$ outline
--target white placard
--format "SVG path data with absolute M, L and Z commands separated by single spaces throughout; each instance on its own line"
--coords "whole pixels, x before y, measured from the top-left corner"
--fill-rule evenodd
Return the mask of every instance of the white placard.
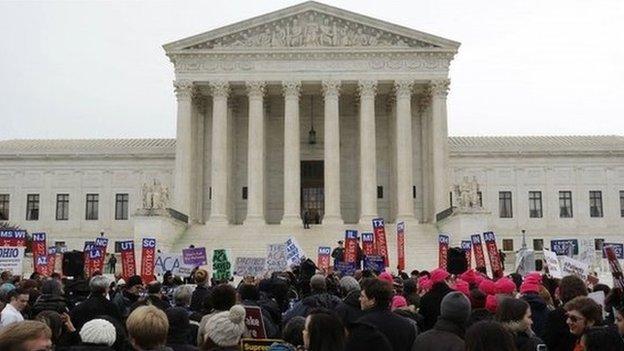
M 563 277 L 562 272 L 560 268 L 558 259 L 556 253 L 548 250 L 544 250 L 544 257 L 549 270 L 550 275 L 554 278 L 560 279 Z
M 23 273 L 23 261 L 24 257 L 25 247 L 11 247 L 5 246 L 0 248 L 0 272 L 9 271 L 14 275 L 19 275 L 20 277 Z
M 158 253 L 155 264 L 155 273 L 159 275 L 163 275 L 166 271 L 170 271 L 174 275 L 185 276 L 189 276 L 194 267 L 192 265 L 188 265 L 184 264 L 183 259 L 181 254 L 165 253 Z
M 563 255 L 561 262 L 561 269 L 564 276 L 575 275 L 579 277 L 585 281 L 587 280 L 587 276 L 589 272 L 589 265 L 586 263 Z

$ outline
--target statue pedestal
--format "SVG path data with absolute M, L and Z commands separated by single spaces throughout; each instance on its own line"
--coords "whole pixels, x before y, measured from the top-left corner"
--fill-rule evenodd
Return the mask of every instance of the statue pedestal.
M 488 219 L 490 212 L 482 209 L 463 209 L 453 208 L 453 212 L 448 216 L 438 221 L 437 224 L 438 232 L 450 235 L 452 244 L 454 246 L 459 246 L 461 240 L 470 239 L 470 235 L 478 233 L 480 234 L 489 230 Z
M 165 253 L 170 250 L 175 242 L 188 227 L 188 217 L 170 209 L 141 209 L 136 212 L 134 216 L 134 240 L 140 251 L 141 238 L 155 238 L 157 243 L 157 248 Z

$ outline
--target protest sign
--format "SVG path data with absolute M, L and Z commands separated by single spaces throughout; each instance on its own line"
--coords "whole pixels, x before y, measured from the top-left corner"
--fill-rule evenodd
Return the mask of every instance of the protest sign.
M 99 237 L 95 239 L 95 246 L 99 248 L 102 253 L 100 266 L 104 268 L 106 254 L 107 252 L 107 248 L 109 240 L 107 238 L 103 237 Z
M 605 295 L 604 291 L 600 290 L 589 293 L 588 293 L 587 297 L 591 299 L 603 308 L 604 308 L 605 304 Z
M 382 257 L 378 255 L 373 255 L 369 256 L 364 257 L 364 268 L 379 273 L 383 272 L 385 270 L 385 266 L 384 262 L 383 257 Z
M 475 259 L 475 265 L 477 269 L 486 267 L 486 264 L 485 257 L 482 245 L 481 236 L 480 234 L 473 234 L 475 235 L 471 235 L 472 249 Z
M 182 250 L 182 254 L 184 263 L 195 267 L 205 265 L 207 264 L 207 256 L 205 247 L 201 247 L 197 248 L 187 248 Z
M 355 263 L 340 262 L 336 262 L 336 271 L 338 271 L 339 272 L 341 277 L 344 276 L 353 276 L 356 270 L 356 267 Z
M 546 263 L 551 277 L 558 279 L 561 279 L 563 276 L 556 253 L 548 250 L 544 250 L 543 252 Z
M 298 243 L 294 237 L 289 237 L 285 243 L 286 247 L 286 258 L 288 266 L 299 264 L 305 257 L 305 253 Z
M 89 253 L 95 246 L 95 242 L 93 241 L 85 241 L 83 250 L 84 264 L 84 271 L 88 274 L 90 267 L 89 257 Z
M 136 275 L 136 265 L 134 245 L 134 240 L 128 240 L 126 241 L 120 241 L 119 246 L 121 253 L 122 277 L 126 280 L 132 276 Z
M 170 271 L 173 275 L 184 276 L 189 276 L 194 268 L 194 266 L 184 264 L 183 259 L 181 254 L 173 253 L 157 253 L 155 264 L 155 273 L 162 276 L 165 272 Z
M 278 272 L 287 270 L 288 264 L 286 258 L 286 244 L 269 244 L 267 250 L 267 272 Z
M 103 257 L 102 249 L 94 245 L 88 253 L 89 259 L 88 275 L 93 276 L 95 272 L 103 273 L 103 264 L 102 255 Z
M 502 265 L 496 243 L 495 234 L 492 232 L 484 232 L 483 235 L 490 262 L 490 265 L 492 269 L 493 278 L 495 279 L 499 278 L 503 276 L 503 272 Z
M 268 351 L 274 343 L 283 343 L 283 340 L 277 339 L 258 339 L 243 338 L 241 341 L 241 351 Z
M 622 270 L 619 262 L 616 255 L 615 250 L 612 246 L 604 245 L 603 250 L 608 261 L 609 265 L 613 278 L 613 286 L 615 287 L 624 289 L 624 278 Z
M 589 265 L 581 261 L 565 256 L 561 260 L 561 270 L 564 276 L 571 275 L 575 275 L 579 277 L 584 281 L 586 280 L 589 273 Z
M 247 276 L 255 277 L 260 277 L 265 270 L 266 262 L 266 258 L 262 257 L 237 257 L 235 263 L 235 275 L 243 277 L 249 277 Z
M 356 230 L 345 230 L 345 252 L 344 261 L 348 263 L 355 263 L 357 260 L 357 247 L 358 243 L 357 241 L 358 235 Z
M 227 255 L 225 249 L 215 249 L 213 252 L 213 257 L 212 261 L 213 267 L 213 278 L 220 281 L 225 280 L 229 280 L 231 276 L 231 264 L 228 260 Z
M 48 266 L 47 270 L 50 274 L 54 273 L 55 269 L 56 259 L 56 255 L 57 251 L 56 250 L 56 246 L 52 246 L 48 248 L 47 258 L 48 256 Z
M 255 339 L 266 339 L 266 332 L 262 316 L 262 312 L 259 306 L 244 306 L 246 314 L 245 317 L 245 325 L 250 334 L 251 337 Z
M 154 269 L 156 256 L 156 239 L 152 238 L 143 238 L 142 241 L 141 267 L 141 276 L 144 283 L 147 284 L 155 279 L 154 273 Z
M 439 268 L 446 270 L 447 269 L 448 259 L 448 254 L 449 242 L 450 240 L 448 235 L 441 234 L 440 233 L 438 237 L 439 249 L 438 255 L 439 259 L 438 261 L 439 263 Z
M 526 248 L 521 248 L 517 253 L 515 262 L 516 272 L 522 276 L 524 276 L 531 272 L 536 271 L 535 262 L 535 256 L 534 251 Z
M 565 256 L 570 254 L 570 248 L 572 247 L 573 251 L 572 252 L 573 255 L 577 255 L 579 251 L 579 244 L 577 239 L 558 239 L 554 240 L 551 240 L 550 245 L 551 243 L 551 251 L 556 253 L 559 256 Z
M 318 268 L 325 270 L 328 270 L 330 266 L 331 247 L 319 247 L 318 249 L 318 253 L 317 264 Z
M 462 240 L 460 246 L 461 248 L 464 252 L 466 258 L 467 266 L 467 270 L 471 270 L 471 263 L 472 259 L 471 257 L 472 245 L 470 240 Z
M 26 231 L 22 230 L 0 230 L 0 247 L 7 246 L 13 247 L 17 247 L 26 246 Z
M 388 250 L 386 236 L 384 220 L 383 218 L 376 218 L 372 220 L 373 230 L 373 234 L 374 232 L 377 254 L 384 258 L 384 263 L 386 267 L 389 265 Z
M 624 259 L 624 244 L 618 243 L 604 243 L 603 246 L 611 246 L 613 249 L 617 258 L 620 259 Z M 606 258 L 606 256 L 604 252 L 603 253 L 603 258 Z
M 4 246 L 0 248 L 0 272 L 9 271 L 14 275 L 21 276 L 23 272 L 23 261 L 24 257 L 25 247 L 22 246 L 18 247 Z
M 374 237 L 373 233 L 361 233 L 362 249 L 364 255 L 373 255 L 375 254 L 375 250 Z
M 47 258 L 46 233 L 32 233 L 32 251 L 34 262 L 34 271 L 40 274 L 47 275 L 48 271 Z M 45 259 L 42 258 L 45 257 Z
M 397 254 L 398 262 L 397 266 L 398 270 L 405 270 L 405 223 L 400 221 L 397 225 Z

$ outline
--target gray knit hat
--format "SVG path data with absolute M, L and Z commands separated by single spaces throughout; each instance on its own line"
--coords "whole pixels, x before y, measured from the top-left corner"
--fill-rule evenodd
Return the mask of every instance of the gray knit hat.
M 239 342 L 246 330 L 244 322 L 246 313 L 244 307 L 240 305 L 235 305 L 229 309 L 231 310 L 218 313 L 209 318 L 205 326 L 204 332 L 205 337 L 209 338 L 220 347 L 225 347 L 236 346 Z
M 79 333 L 81 339 L 83 343 L 112 346 L 116 340 L 116 330 L 113 324 L 107 320 L 101 319 L 94 319 L 85 323 L 81 329 Z
M 470 302 L 464 294 L 460 292 L 451 292 L 446 295 L 443 299 L 441 303 L 440 314 L 442 318 L 458 323 L 463 324 L 467 322 L 469 318 L 471 310 Z
M 351 276 L 345 276 L 341 278 L 339 282 L 339 286 L 347 292 L 356 291 L 362 290 L 359 284 L 355 278 Z

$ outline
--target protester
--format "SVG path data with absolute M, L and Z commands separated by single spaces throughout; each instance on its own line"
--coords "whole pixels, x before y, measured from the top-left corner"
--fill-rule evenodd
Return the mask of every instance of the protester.
M 493 321 L 481 321 L 471 326 L 466 332 L 465 339 L 465 351 L 517 351 L 513 341 L 513 337 L 500 323 Z
M 464 340 L 465 330 L 468 319 L 470 315 L 470 302 L 463 293 L 457 292 L 451 292 L 443 298 L 440 308 L 440 315 L 437 320 L 432 329 L 418 336 L 414 344 L 413 350 L 421 350 L 425 351 L 430 350 L 440 350 L 457 351 L 464 350 L 465 345 Z
M 285 342 L 276 342 L 271 345 L 268 351 L 304 351 L 304 347 L 303 332 L 305 328 L 306 318 L 297 316 L 290 319 L 288 323 L 287 322 L 282 331 L 282 340 Z
M 345 276 L 340 279 L 339 284 L 340 290 L 343 296 L 342 301 L 343 303 L 337 306 L 336 312 L 343 324 L 347 327 L 357 321 L 364 313 L 361 308 L 359 300 L 360 294 L 360 286 L 356 279 L 350 276 Z
M 531 318 L 531 311 L 530 307 L 526 301 L 519 299 L 511 298 L 507 297 L 502 300 L 497 310 L 496 316 L 496 320 L 500 322 L 513 336 L 515 345 L 518 351 L 536 351 L 537 345 L 542 344 L 542 340 L 535 336 L 531 328 L 533 322 Z
M 35 302 L 30 311 L 31 315 L 34 316 L 43 311 L 48 310 L 57 312 L 60 314 L 69 312 L 67 301 L 63 296 L 64 294 L 61 283 L 55 279 L 49 278 L 44 280 L 41 287 L 41 294 Z
M 204 351 L 239 351 L 238 345 L 246 329 L 244 321 L 245 317 L 245 309 L 240 305 L 234 305 L 227 311 L 218 313 L 210 317 L 205 326 L 204 334 L 205 339 L 200 348 Z
M 26 321 L 15 322 L 1 328 L 0 329 L 0 350 L 5 351 L 47 351 L 52 350 L 52 341 L 51 339 L 52 333 L 49 327 L 45 324 L 39 321 L 26 320 Z
M 544 334 L 543 338 L 547 346 L 549 351 L 569 351 L 573 349 L 577 338 L 571 333 L 566 321 L 566 312 L 563 305 L 575 298 L 579 296 L 587 296 L 588 292 L 585 283 L 581 279 L 573 275 L 564 277 L 560 282 L 558 297 L 561 303 L 555 310 L 548 312 L 544 330 Z
M 117 340 L 117 333 L 114 325 L 108 321 L 103 319 L 92 319 L 84 324 L 80 331 L 81 345 L 72 347 L 70 351 L 115 351 L 112 347 Z
M 155 350 L 164 347 L 167 339 L 168 330 L 169 326 L 167 317 L 163 311 L 153 306 L 140 306 L 133 311 L 128 317 L 126 321 L 126 326 L 128 333 L 129 339 L 133 347 L 136 351 Z
M 310 296 L 309 296 L 298 302 L 292 307 L 292 309 L 286 312 L 283 318 L 284 323 L 294 316 L 298 316 L 307 317 L 311 310 L 319 308 L 324 308 L 330 310 L 335 311 L 342 302 L 337 296 L 327 293 L 327 290 L 325 276 L 321 274 L 317 274 L 312 276 L 309 283 L 310 291 Z
M 116 306 L 123 318 L 126 318 L 130 313 L 132 305 L 137 302 L 143 289 L 143 283 L 141 277 L 137 275 L 131 277 L 127 280 L 126 284 L 122 289 L 122 291 L 116 294 L 112 301 Z
M 21 312 L 25 309 L 28 303 L 29 297 L 28 293 L 24 290 L 20 288 L 17 288 L 10 291 L 6 294 L 6 299 L 8 302 L 0 314 L 0 327 L 4 328 L 13 323 L 24 321 L 24 318 Z
M 203 269 L 198 269 L 194 274 L 193 278 L 196 285 L 197 285 L 192 295 L 190 305 L 190 309 L 195 312 L 200 312 L 203 308 L 203 302 L 210 297 L 211 292 L 208 286 L 209 279 L 209 275 L 207 271 Z
M 191 327 L 189 316 L 186 310 L 180 307 L 172 307 L 165 311 L 168 320 L 169 326 L 166 345 L 174 351 L 197 351 L 197 347 L 194 345 L 198 334 L 193 334 L 193 331 Z
M 344 243 L 341 239 L 338 242 L 338 247 L 334 248 L 331 254 L 331 255 L 334 260 L 334 267 L 336 267 L 338 262 L 343 262 L 344 260 L 344 256 L 345 252 Z
M 428 330 L 432 328 L 436 322 L 437 318 L 440 314 L 440 306 L 443 299 L 447 294 L 453 291 L 449 286 L 447 280 L 450 276 L 448 272 L 445 270 L 439 268 L 432 271 L 430 279 L 433 285 L 430 290 L 421 297 L 419 313 L 424 317 L 424 331 Z
M 238 291 L 240 303 L 244 306 L 256 307 L 260 308 L 265 329 L 268 338 L 275 338 L 279 336 L 279 327 L 276 321 L 272 320 L 270 313 L 265 309 L 259 306 L 258 302 L 260 295 L 258 287 L 252 284 L 243 283 L 239 286 Z
M 101 316 L 109 316 L 122 323 L 122 317 L 120 312 L 115 304 L 107 299 L 106 296 L 108 293 L 110 282 L 108 278 L 100 275 L 92 277 L 89 283 L 90 296 L 85 301 L 73 308 L 69 315 L 76 329 L 79 331 L 86 322 Z
M 303 331 L 303 339 L 306 351 L 343 351 L 345 343 L 345 335 L 344 328 L 338 317 L 328 311 L 318 309 L 313 311 L 306 317 L 305 327 Z
M 52 334 L 51 338 L 56 351 L 66 350 L 73 345 L 80 343 L 80 336 L 67 313 L 59 314 L 57 311 L 45 310 L 36 315 L 33 319 L 45 323 L 51 330 Z
M 348 334 L 345 346 L 345 351 L 392 351 L 393 349 L 392 345 L 385 335 L 379 331 L 376 327 L 366 323 L 354 322 L 348 328 Z
M 213 309 L 211 312 L 202 317 L 201 322 L 200 320 L 197 336 L 197 345 L 201 346 L 205 339 L 205 326 L 209 319 L 209 318 L 218 313 L 228 311 L 236 304 L 236 290 L 228 284 L 220 284 L 213 288 L 211 296 L 209 297 L 210 303 Z
M 624 350 L 624 342 L 615 330 L 605 327 L 596 327 L 594 328 L 590 328 L 586 330 L 582 338 L 581 343 L 584 351 L 620 351 Z
M 620 304 L 620 305 L 616 307 L 615 322 L 619 335 L 624 338 L 624 305 Z
M 533 330 L 538 337 L 544 336 L 545 326 L 549 311 L 546 301 L 539 294 L 541 287 L 541 275 L 534 273 L 526 276 L 520 288 L 521 298 L 529 304 L 532 313 L 531 317 L 533 321 Z
M 576 337 L 574 351 L 582 351 L 583 347 L 581 343 L 581 338 L 587 329 L 594 326 L 598 326 L 602 325 L 602 310 L 600 306 L 590 298 L 579 296 L 567 302 L 564 306 L 564 308 L 567 312 L 567 319 L 566 321 L 571 333 Z

